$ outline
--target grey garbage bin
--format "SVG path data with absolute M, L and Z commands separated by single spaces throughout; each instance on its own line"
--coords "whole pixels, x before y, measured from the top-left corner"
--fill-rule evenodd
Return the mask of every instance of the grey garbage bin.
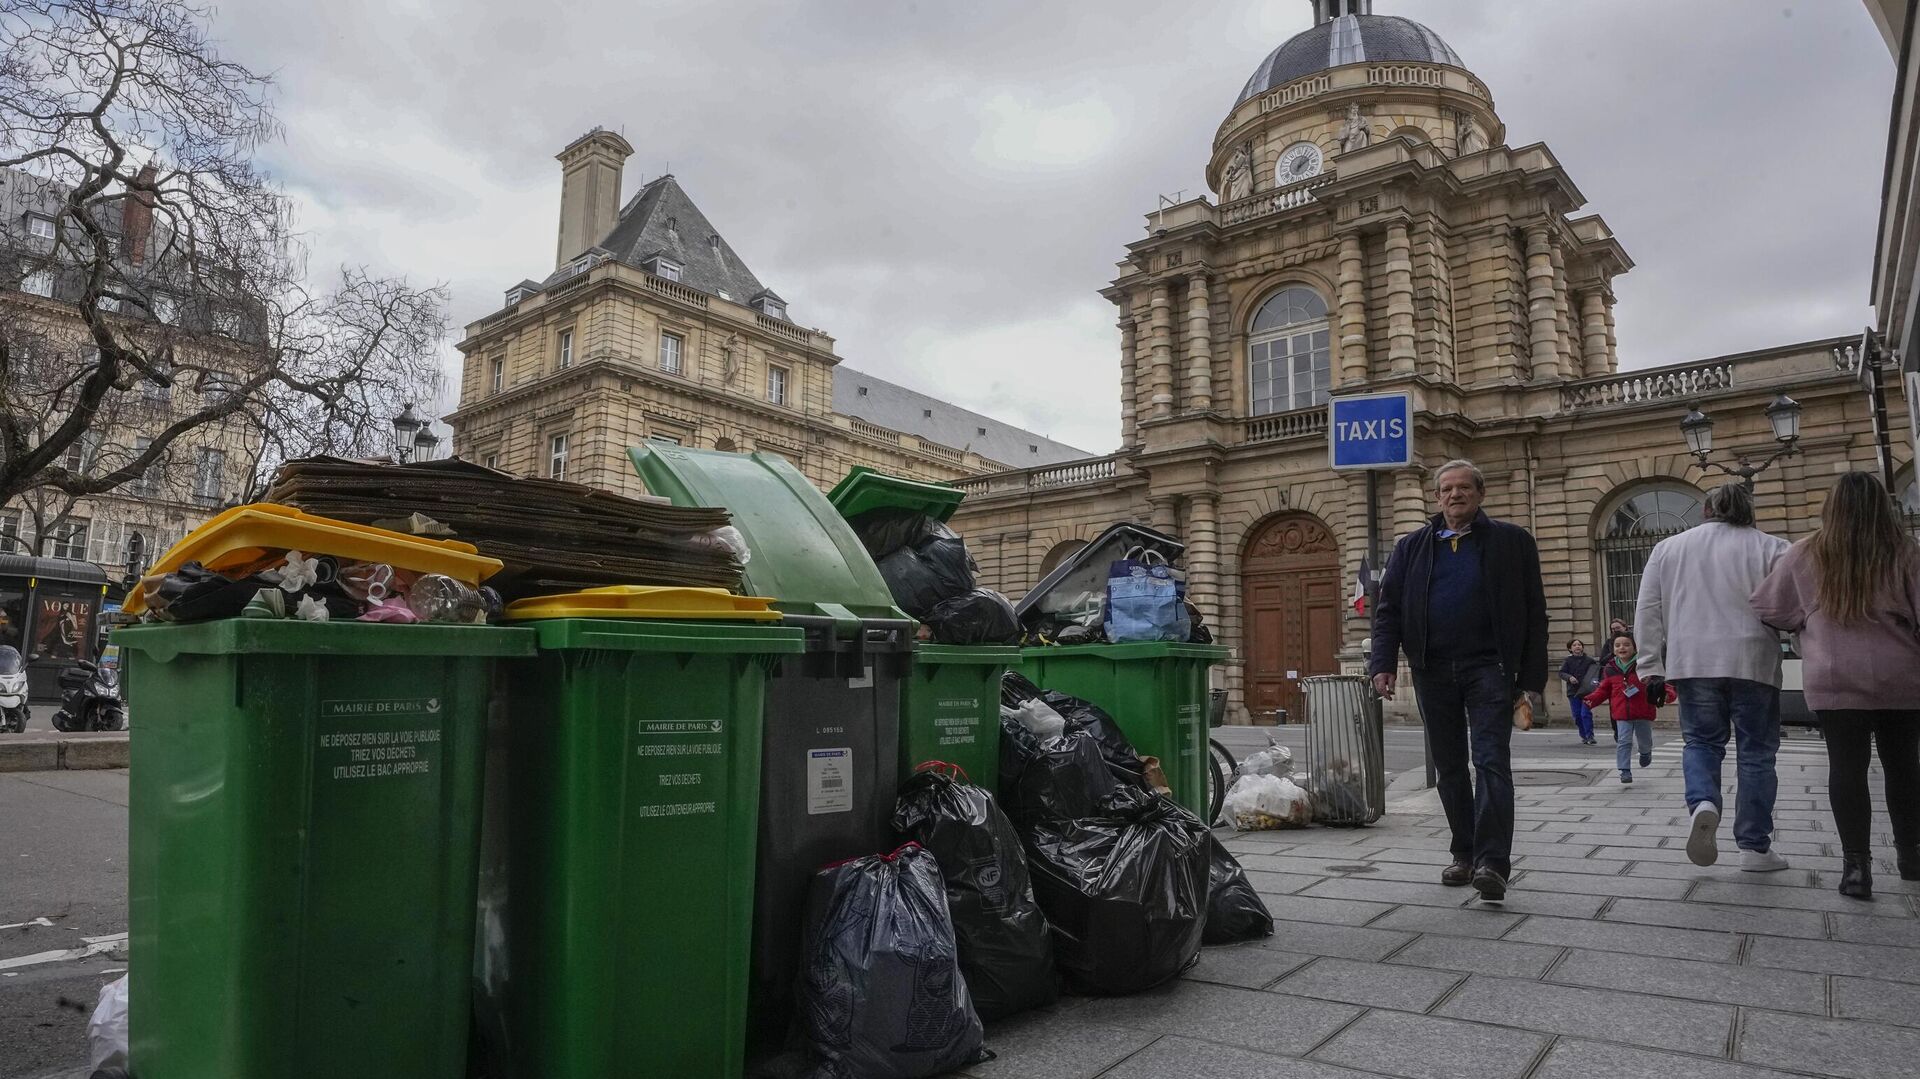
M 1363 826 L 1378 820 L 1385 813 L 1386 787 L 1382 702 L 1364 676 L 1311 676 L 1300 680 L 1306 715 L 1305 757 L 1316 822 L 1339 826 Z

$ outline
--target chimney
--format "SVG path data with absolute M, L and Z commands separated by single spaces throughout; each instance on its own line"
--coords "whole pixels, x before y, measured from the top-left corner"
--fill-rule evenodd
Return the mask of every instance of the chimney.
M 1371 0 L 1312 0 L 1316 24 L 1324 24 L 1342 16 L 1371 14 Z
M 563 177 L 556 263 L 557 268 L 603 240 L 616 223 L 621 205 L 621 182 L 624 162 L 635 150 L 621 135 L 596 127 L 566 147 L 556 158 L 562 165 Z
M 122 253 L 130 265 L 138 266 L 143 263 L 151 232 L 154 202 L 152 190 L 136 190 L 132 198 L 122 204 Z M 157 166 L 151 162 L 142 167 L 136 178 L 139 183 L 150 187 L 157 176 Z

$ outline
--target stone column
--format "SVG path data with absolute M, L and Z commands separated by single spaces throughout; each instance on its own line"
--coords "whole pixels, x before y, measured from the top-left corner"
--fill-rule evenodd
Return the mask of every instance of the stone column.
M 1131 446 L 1136 444 L 1136 418 L 1135 409 L 1137 368 L 1136 351 L 1138 344 L 1137 321 L 1127 314 L 1118 322 L 1121 333 L 1120 410 L 1121 416 L 1121 446 Z
M 1362 561 L 1367 557 L 1368 473 L 1356 471 L 1346 473 L 1346 511 L 1342 539 L 1346 572 L 1342 585 L 1342 602 L 1348 598 Z M 1363 616 L 1346 603 L 1343 614 L 1344 624 L 1343 647 L 1355 648 L 1369 634 L 1371 611 Z M 1389 516 L 1379 522 L 1382 533 L 1389 533 L 1394 520 Z M 1385 565 L 1375 565 L 1376 576 L 1383 571 Z
M 1416 530 L 1430 514 L 1424 472 L 1418 468 L 1394 473 L 1392 528 L 1392 536 L 1396 538 Z M 1383 536 L 1383 546 L 1387 540 Z
M 1581 294 L 1581 322 L 1584 377 L 1602 377 L 1608 373 L 1608 334 L 1606 300 L 1602 289 L 1590 288 Z
M 1567 275 L 1564 248 L 1558 237 L 1554 235 L 1550 241 L 1550 254 L 1554 275 L 1554 296 L 1561 355 L 1563 359 L 1564 374 L 1568 377 L 1578 377 L 1582 367 L 1573 327 L 1571 292 Z
M 1187 316 L 1188 337 L 1187 350 L 1187 407 L 1189 411 L 1204 412 L 1213 408 L 1212 374 L 1211 325 L 1209 301 L 1209 282 L 1205 274 L 1196 272 L 1188 278 Z
M 1546 226 L 1535 226 L 1527 231 L 1527 266 L 1532 372 L 1534 381 L 1561 378 L 1559 345 L 1560 340 L 1555 297 L 1555 277 L 1552 251 Z
M 1351 386 L 1367 382 L 1371 376 L 1366 342 L 1365 261 L 1361 235 L 1355 231 L 1342 235 L 1339 257 L 1339 369 L 1341 386 Z
M 1617 331 L 1614 311 L 1615 299 L 1609 294 L 1605 301 L 1605 320 L 1607 339 L 1607 358 L 1605 374 L 1610 375 L 1617 374 L 1618 368 Z
M 1200 610 L 1203 617 L 1210 626 L 1219 626 L 1219 553 L 1217 513 L 1218 495 L 1212 491 L 1203 491 L 1189 496 L 1185 541 L 1188 545 L 1185 560 L 1188 573 L 1189 596 Z
M 1415 374 L 1417 366 L 1417 354 L 1410 236 L 1408 226 L 1402 221 L 1388 226 L 1386 246 L 1388 329 L 1389 341 L 1388 354 L 1390 373 L 1397 376 Z
M 1150 524 L 1157 530 L 1170 535 L 1179 537 L 1178 504 L 1179 498 L 1175 495 L 1149 495 L 1148 500 L 1151 508 L 1150 515 Z
M 1151 347 L 1153 360 L 1152 415 L 1156 420 L 1172 416 L 1175 397 L 1174 372 L 1172 349 L 1171 283 L 1163 281 L 1154 286 L 1151 295 Z

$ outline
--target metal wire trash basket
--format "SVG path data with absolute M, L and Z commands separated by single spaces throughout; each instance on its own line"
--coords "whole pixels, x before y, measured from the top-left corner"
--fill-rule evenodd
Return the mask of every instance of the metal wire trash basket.
M 1305 753 L 1310 793 L 1313 797 L 1313 819 L 1318 823 L 1343 826 L 1361 826 L 1373 823 L 1385 813 L 1387 775 L 1384 762 L 1384 722 L 1381 701 L 1363 676 L 1312 676 L 1300 681 L 1306 716 Z

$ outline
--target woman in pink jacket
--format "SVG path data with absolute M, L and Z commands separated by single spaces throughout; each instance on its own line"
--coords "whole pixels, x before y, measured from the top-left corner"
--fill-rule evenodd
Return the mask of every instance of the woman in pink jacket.
M 1871 744 L 1878 742 L 1900 878 L 1920 881 L 1920 545 L 1904 530 L 1886 490 L 1870 472 L 1851 472 L 1838 479 L 1824 504 L 1820 531 L 1793 546 L 1752 597 L 1755 611 L 1766 624 L 1798 634 L 1806 700 L 1821 722 L 1829 759 L 1829 800 L 1844 859 L 1839 892 L 1856 899 L 1872 898 L 1870 843 L 1872 805 L 1867 781 Z

